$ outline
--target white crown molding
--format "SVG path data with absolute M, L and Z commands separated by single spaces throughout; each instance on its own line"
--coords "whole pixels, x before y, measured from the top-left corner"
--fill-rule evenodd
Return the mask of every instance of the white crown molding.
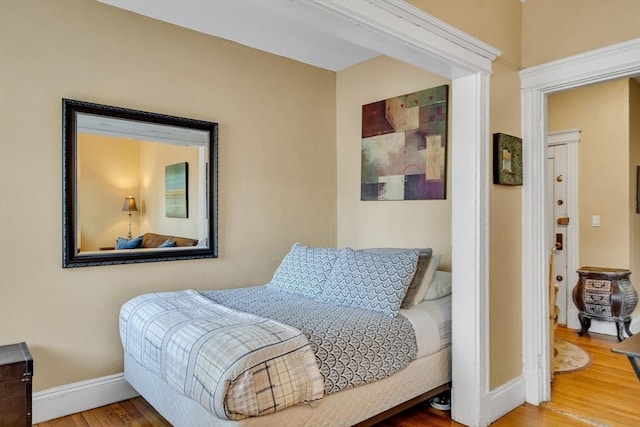
M 400 17 L 432 34 L 435 34 L 441 37 L 491 61 L 495 60 L 501 53 L 499 50 L 466 33 L 459 30 L 453 26 L 430 15 L 425 14 L 423 11 L 407 3 L 403 0 L 386 0 L 388 1 L 373 3 L 378 7 Z
M 637 61 L 640 56 L 640 37 L 606 47 L 532 67 L 520 71 L 521 83 L 521 90 L 525 91 L 538 90 L 549 93 L 613 79 L 625 77 L 632 77 L 640 74 L 640 66 Z
M 69 384 L 44 390 L 33 394 L 32 402 L 33 406 L 33 424 L 38 423 L 61 417 L 132 398 L 140 395 L 124 380 L 124 374 L 121 373 L 98 378 Z
M 376 2 L 365 0 L 302 0 L 308 5 L 353 24 L 347 28 L 333 27 L 332 31 L 347 41 L 448 77 L 455 76 L 462 76 L 478 72 L 490 74 L 492 61 L 501 54 L 499 50 L 427 14 L 421 10 L 401 0 L 389 0 L 382 2 Z
M 563 144 L 571 144 L 580 142 L 580 129 L 569 129 L 547 133 L 547 146 L 553 146 Z

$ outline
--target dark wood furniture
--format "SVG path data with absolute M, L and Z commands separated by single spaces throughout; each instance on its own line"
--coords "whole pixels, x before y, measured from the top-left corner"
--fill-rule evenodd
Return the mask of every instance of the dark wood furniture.
M 629 278 L 631 270 L 594 267 L 582 267 L 577 270 L 579 277 L 578 282 L 573 290 L 573 300 L 579 311 L 579 318 L 581 325 L 580 336 L 587 332 L 593 319 L 615 322 L 617 331 L 618 341 L 623 341 L 623 326 L 629 336 L 632 335 L 629 328 L 631 320 L 631 315 L 638 302 L 638 295 L 631 283 Z
M 32 426 L 32 391 L 33 359 L 25 342 L 0 346 L 0 427 L 9 427 Z
M 632 367 L 639 381 L 640 381 L 640 334 L 632 336 L 624 340 L 620 343 L 614 346 L 612 349 L 613 352 L 625 355 L 627 356 Z

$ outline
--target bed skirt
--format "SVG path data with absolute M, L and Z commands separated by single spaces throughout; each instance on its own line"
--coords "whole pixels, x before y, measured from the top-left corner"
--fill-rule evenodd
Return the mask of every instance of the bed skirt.
M 351 426 L 388 410 L 451 381 L 451 347 L 448 346 L 435 353 L 411 362 L 407 367 L 393 375 L 384 379 L 326 396 L 314 405 L 297 405 L 272 414 L 235 421 L 220 419 L 209 413 L 198 403 L 178 393 L 157 376 L 141 366 L 125 352 L 125 379 L 163 416 L 176 427 L 190 427 L 200 425 L 220 427 L 260 427 L 268 425 L 275 425 L 284 427 L 319 426 Z

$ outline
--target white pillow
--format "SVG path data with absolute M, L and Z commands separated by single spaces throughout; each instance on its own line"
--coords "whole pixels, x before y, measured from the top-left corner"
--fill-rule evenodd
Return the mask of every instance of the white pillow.
M 416 292 L 415 296 L 414 305 L 425 299 L 425 295 L 430 294 L 430 289 L 437 270 L 442 258 L 442 254 L 434 254 L 430 257 L 428 265 L 421 284 Z
M 436 271 L 431 285 L 428 290 L 423 299 L 424 300 L 432 300 L 440 298 L 445 296 L 451 294 L 452 290 L 452 274 L 449 272 L 440 271 Z

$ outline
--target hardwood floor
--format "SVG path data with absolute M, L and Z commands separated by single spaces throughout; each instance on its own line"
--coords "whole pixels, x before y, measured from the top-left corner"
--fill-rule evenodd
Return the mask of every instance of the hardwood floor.
M 517 408 L 492 424 L 497 427 L 582 426 L 640 427 L 640 384 L 626 357 L 611 352 L 610 348 L 618 342 L 615 337 L 596 334 L 579 337 L 575 331 L 560 327 L 556 330 L 556 337 L 578 345 L 592 356 L 592 364 L 587 368 L 578 372 L 556 375 L 552 387 L 552 400 L 538 407 L 526 404 Z M 165 427 L 171 425 L 140 397 L 42 423 L 36 424 L 37 427 L 90 427 L 113 426 Z M 376 427 L 462 426 L 451 420 L 449 413 L 433 409 L 425 402 L 377 424 Z

